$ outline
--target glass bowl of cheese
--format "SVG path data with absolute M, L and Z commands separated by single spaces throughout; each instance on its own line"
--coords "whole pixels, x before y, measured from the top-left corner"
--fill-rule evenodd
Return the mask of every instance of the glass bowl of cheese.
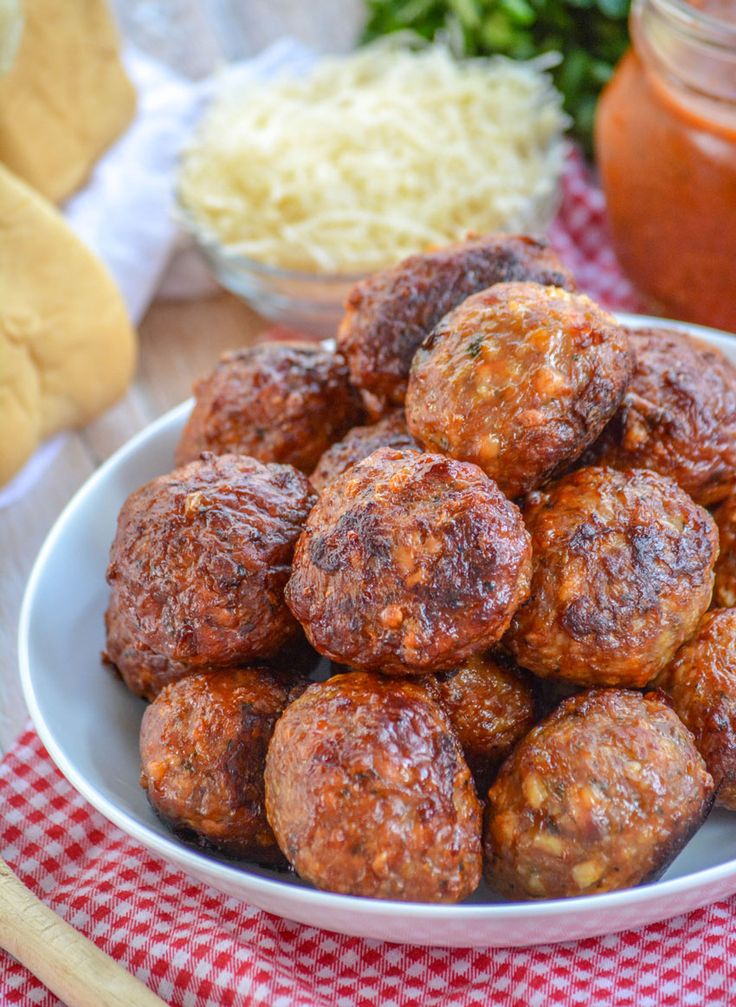
M 196 225 L 190 222 L 188 229 L 195 235 L 198 245 L 219 283 L 232 293 L 249 303 L 252 308 L 266 319 L 320 339 L 333 337 L 343 313 L 343 306 L 351 289 L 367 273 L 319 273 L 281 268 L 234 253 L 217 242 L 197 233 Z M 187 215 L 179 214 L 185 220 Z
M 522 63 L 502 58 L 455 60 L 446 47 L 436 44 L 411 49 L 388 38 L 346 56 L 321 58 L 305 72 L 260 81 L 250 71 L 227 72 L 183 153 L 178 173 L 177 192 L 180 219 L 196 240 L 221 284 L 247 301 L 265 317 L 318 336 L 333 336 L 348 292 L 357 280 L 417 252 L 492 231 L 544 232 L 557 208 L 564 155 L 564 131 L 567 121 L 543 60 Z

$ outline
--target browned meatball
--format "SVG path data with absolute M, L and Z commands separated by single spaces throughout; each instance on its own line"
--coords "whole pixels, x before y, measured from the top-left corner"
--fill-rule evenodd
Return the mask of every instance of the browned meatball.
M 132 692 L 151 701 L 166 683 L 175 681 L 192 673 L 196 668 L 185 660 L 174 660 L 153 650 L 147 645 L 136 627 L 135 622 L 118 593 L 113 591 L 104 617 L 106 636 L 106 647 L 102 654 L 103 663 L 109 666 L 125 683 Z
M 289 684 L 266 668 L 251 667 L 197 673 L 165 687 L 144 713 L 140 732 L 141 783 L 158 815 L 173 827 L 232 855 L 267 863 L 282 859 L 264 810 L 264 776 L 266 753 L 276 720 L 289 701 Z
M 599 434 L 619 406 L 628 381 L 632 363 L 625 331 L 605 312 L 584 295 L 530 283 L 499 284 L 467 299 L 439 323 L 414 356 L 406 401 L 406 413 L 410 431 L 425 448 L 478 464 L 510 498 L 535 488 L 571 464 Z
M 336 676 L 325 683 L 313 684 L 287 709 L 276 726 L 267 756 L 265 778 L 267 815 L 282 851 L 300 876 L 322 889 L 361 896 L 428 902 L 456 902 L 472 893 L 479 883 L 481 866 L 480 809 L 469 770 L 447 718 L 420 685 L 360 672 Z
M 710 601 L 717 548 L 716 526 L 709 514 L 693 502 L 672 480 L 645 470 L 618 471 L 605 468 L 584 468 L 568 475 L 546 490 L 530 495 L 524 515 L 533 545 L 533 572 L 530 599 L 516 613 L 505 642 L 521 665 L 543 676 L 549 675 L 586 685 L 645 686 L 669 662 L 679 646 L 693 634 Z
M 407 429 L 405 416 L 402 410 L 396 410 L 373 425 L 356 427 L 349 431 L 343 440 L 332 445 L 323 455 L 309 478 L 318 493 L 340 475 L 381 447 L 390 447 L 398 450 L 405 449 L 419 449 L 418 445 Z
M 634 467 L 648 468 L 671 477 L 699 503 L 709 505 L 723 499 L 736 482 L 736 368 L 718 349 L 682 332 L 659 329 L 644 329 L 630 331 L 630 339 L 635 358 L 635 370 L 620 409 L 595 448 L 600 463 L 623 469 Z
M 365 403 L 374 416 L 403 403 L 412 359 L 421 343 L 443 316 L 471 294 L 500 282 L 526 280 L 575 289 L 572 277 L 545 242 L 530 237 L 498 234 L 471 240 L 410 257 L 394 267 L 377 273 L 357 285 L 348 297 L 346 314 L 338 331 L 338 346 L 347 358 L 353 382 L 362 390 Z
M 719 531 L 720 552 L 715 569 L 715 583 L 713 595 L 713 606 L 727 608 L 736 606 L 736 493 L 729 496 L 716 511 L 714 515 Z
M 718 786 L 717 803 L 736 811 L 736 609 L 718 609 L 705 614 L 695 637 L 683 646 L 658 681 L 669 695 L 676 712 L 694 735 L 696 744 Z
M 195 405 L 176 449 L 176 463 L 180 465 L 197 458 L 202 452 L 247 454 L 264 462 L 288 463 L 308 474 L 328 447 L 363 417 L 358 395 L 349 383 L 347 366 L 342 358 L 319 346 L 294 343 L 268 342 L 225 354 L 212 373 L 195 385 Z
M 287 601 L 316 650 L 335 661 L 356 668 L 401 675 L 448 669 L 472 654 L 486 649 L 503 634 L 516 608 L 527 595 L 532 553 L 520 512 L 477 467 L 437 456 L 382 448 L 338 478 L 320 496 L 295 551 L 292 576 L 286 590 Z
M 484 798 L 499 766 L 515 745 L 531 728 L 535 721 L 535 704 L 531 687 L 518 671 L 491 654 L 483 654 L 469 658 L 455 669 L 429 677 L 426 681 L 429 692 L 440 704 L 449 718 L 474 778 L 479 795 Z
M 713 782 L 687 728 L 657 694 L 612 690 L 592 690 L 565 701 L 520 743 L 502 767 L 489 793 L 484 835 L 487 880 L 492 887 L 512 899 L 558 898 L 599 893 L 632 886 L 659 876 L 702 823 L 712 804 Z
M 106 617 L 108 657 L 133 692 L 151 699 L 167 682 L 207 666 L 232 666 L 275 654 L 299 629 L 284 601 L 283 590 L 289 576 L 293 549 L 315 497 L 307 478 L 289 466 L 266 465 L 246 456 L 227 455 L 218 457 L 209 455 L 152 481 L 128 497 L 121 510 L 106 577 L 113 591 Z

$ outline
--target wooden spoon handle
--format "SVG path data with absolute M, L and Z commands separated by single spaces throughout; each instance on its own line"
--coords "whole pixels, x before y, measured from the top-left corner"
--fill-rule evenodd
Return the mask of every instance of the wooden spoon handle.
M 33 895 L 0 857 L 0 946 L 18 960 L 50 990 L 70 1007 L 162 1007 L 163 1002 L 144 985 L 86 938 L 76 931 Z

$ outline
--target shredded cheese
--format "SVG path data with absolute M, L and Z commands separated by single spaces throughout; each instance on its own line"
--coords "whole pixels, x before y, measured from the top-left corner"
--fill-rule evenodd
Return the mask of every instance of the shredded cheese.
M 323 59 L 305 77 L 264 82 L 242 78 L 221 88 L 183 156 L 179 177 L 179 201 L 203 238 L 231 252 L 277 267 L 316 273 L 357 273 L 387 266 L 416 251 L 462 238 L 469 231 L 543 229 L 554 208 L 563 155 L 562 135 L 566 122 L 559 99 L 540 61 L 524 64 L 501 58 L 455 61 L 444 46 L 432 45 L 418 51 L 378 43 L 348 56 Z

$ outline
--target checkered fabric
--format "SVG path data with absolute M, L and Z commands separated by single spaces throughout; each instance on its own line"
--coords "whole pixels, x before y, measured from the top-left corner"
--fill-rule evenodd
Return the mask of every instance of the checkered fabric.
M 736 929 L 733 899 L 643 930 L 570 944 L 526 949 L 491 950 L 435 949 L 394 945 L 345 937 L 282 920 L 226 897 L 195 882 L 148 854 L 87 805 L 55 768 L 34 731 L 28 727 L 0 765 L 0 851 L 22 880 L 71 924 L 132 971 L 165 1001 L 177 1007 L 225 1007 L 229 1005 L 268 1005 L 272 1007 L 467 1007 L 471 1005 L 660 1007 L 736 1003 Z M 618 269 L 605 233 L 602 197 L 589 178 L 583 160 L 573 151 L 568 162 L 563 206 L 552 230 L 553 242 L 577 276 L 581 286 L 609 306 L 637 309 L 636 296 Z M 0 1005 L 56 1007 L 59 1002 L 18 964 L 0 952 Z
M 29 726 L 0 766 L 0 850 L 24 882 L 69 922 L 147 983 L 163 1000 L 177 1007 L 466 1007 L 551 1007 L 557 1005 L 636 1007 L 724 1007 L 736 998 L 736 926 L 733 899 L 643 930 L 563 945 L 501 950 L 439 949 L 394 945 L 342 936 L 282 920 L 200 885 L 151 856 L 105 820 L 76 793 L 55 768 L 33 730 Z M 59 1003 L 21 966 L 0 952 L 0 1005 L 53 1007 Z
M 591 171 L 578 149 L 572 146 L 568 152 L 563 183 L 563 196 L 560 210 L 549 231 L 549 236 L 556 251 L 573 273 L 579 286 L 605 307 L 630 311 L 643 311 L 642 302 L 619 267 L 611 245 L 605 217 L 605 203 L 603 193 L 593 180 Z

